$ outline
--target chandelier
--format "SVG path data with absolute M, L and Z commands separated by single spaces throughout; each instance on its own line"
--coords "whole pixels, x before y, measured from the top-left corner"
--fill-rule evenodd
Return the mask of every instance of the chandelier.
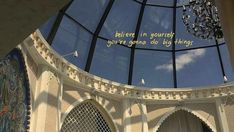
M 218 15 L 217 7 L 214 6 L 210 1 L 206 0 L 190 0 L 189 3 L 189 5 L 183 6 L 183 15 L 182 19 L 187 31 L 196 37 L 203 39 L 223 38 L 223 35 L 221 27 L 220 22 Z

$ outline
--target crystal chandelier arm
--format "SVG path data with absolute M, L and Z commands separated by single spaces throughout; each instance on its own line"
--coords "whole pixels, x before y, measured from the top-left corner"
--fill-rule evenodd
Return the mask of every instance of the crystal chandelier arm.
M 190 6 L 183 6 L 183 15 L 182 19 L 185 26 L 188 32 L 192 34 L 194 36 L 203 39 L 207 39 L 222 38 L 223 36 L 217 11 L 217 9 L 210 1 L 204 0 L 190 0 L 189 5 Z M 192 17 L 190 17 L 190 14 L 192 14 Z

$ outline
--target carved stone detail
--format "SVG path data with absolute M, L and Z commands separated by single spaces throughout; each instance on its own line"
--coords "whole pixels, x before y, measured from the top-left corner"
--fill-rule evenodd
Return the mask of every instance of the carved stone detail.
M 145 100 L 182 100 L 203 99 L 210 98 L 227 96 L 234 95 L 234 84 L 227 84 L 220 86 L 189 89 L 184 88 L 182 89 L 176 88 L 178 89 L 164 89 L 156 88 L 152 89 L 126 85 L 104 79 L 90 74 L 78 68 L 72 64 L 67 61 L 63 58 L 51 48 L 41 35 L 40 31 L 37 31 L 30 35 L 30 39 L 32 39 L 34 44 L 31 49 L 35 50 L 38 54 L 38 55 L 42 57 L 46 64 L 60 74 L 65 75 L 65 78 L 72 80 L 88 89 L 93 90 L 95 89 L 95 93 L 99 92 L 108 95 L 108 94 L 118 96 L 122 98 L 133 98 Z

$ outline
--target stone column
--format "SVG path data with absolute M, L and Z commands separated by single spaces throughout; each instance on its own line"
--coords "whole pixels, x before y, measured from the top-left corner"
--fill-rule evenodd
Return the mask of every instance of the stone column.
M 222 103 L 221 98 L 217 98 L 219 99 L 216 99 L 216 103 L 217 115 L 219 121 L 221 132 L 229 132 L 229 129 L 227 120 L 224 108 Z
M 39 132 L 39 131 L 43 132 L 45 131 L 46 117 L 47 106 L 48 92 L 48 88 L 49 72 L 47 67 L 43 65 L 39 65 L 38 68 L 39 69 L 38 73 L 39 79 L 37 81 L 34 101 L 34 105 L 33 106 L 34 112 L 32 113 L 34 117 L 33 126 L 34 127 L 29 130 L 32 132 Z
M 62 84 L 59 78 L 53 72 L 52 73 L 48 67 L 43 65 L 39 68 L 41 71 L 39 75 L 40 75 L 37 85 L 37 91 L 35 97 L 35 102 L 33 108 L 34 106 L 35 112 L 33 113 L 35 116 L 34 121 L 34 125 L 31 131 L 34 132 L 54 132 L 59 131 L 59 126 L 60 128 L 59 122 L 60 116 L 60 106 L 59 99 L 61 99 L 60 95 L 61 95 L 60 90 L 62 86 Z
M 141 112 L 142 116 L 142 129 L 143 131 L 141 132 L 148 132 L 148 127 L 147 114 L 147 108 L 145 102 L 142 102 L 139 107 L 142 107 L 140 108 L 142 113 Z
M 61 77 L 58 79 L 60 80 L 59 87 L 59 94 L 58 109 L 58 125 L 59 123 L 58 127 L 58 131 L 59 131 L 62 125 L 61 118 L 62 118 L 61 115 L 62 117 L 61 113 L 62 115 L 61 109 L 62 111 L 62 105 L 61 107 L 63 99 L 62 96 L 63 98 L 63 78 Z
M 131 132 L 131 115 L 130 112 L 131 114 L 130 110 L 130 106 L 131 108 L 129 99 L 124 99 L 123 102 L 123 126 L 124 132 Z
M 48 89 L 47 98 L 48 96 L 47 103 L 46 120 L 45 131 L 51 132 L 54 131 L 54 132 L 59 131 L 60 123 L 60 113 L 61 115 L 60 109 L 61 111 L 60 103 L 60 99 L 61 99 L 60 95 L 61 89 L 63 84 L 61 84 L 61 80 L 58 79 L 60 79 L 57 75 L 52 72 L 50 72 L 49 75 Z

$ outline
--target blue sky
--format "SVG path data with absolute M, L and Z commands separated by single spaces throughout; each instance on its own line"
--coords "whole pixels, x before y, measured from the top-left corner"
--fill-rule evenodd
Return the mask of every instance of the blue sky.
M 154 32 L 159 33 L 165 33 L 172 32 L 175 28 L 175 39 L 180 39 L 189 40 L 193 42 L 192 46 L 187 47 L 183 45 L 175 45 L 175 53 L 172 49 L 172 46 L 168 47 L 162 46 L 163 38 L 158 38 L 159 42 L 157 46 L 149 44 L 151 39 L 138 37 L 138 40 L 145 40 L 147 44 L 142 46 L 137 45 L 134 54 L 132 81 L 132 85 L 140 85 L 140 82 L 143 78 L 145 82 L 145 87 L 174 87 L 174 80 L 176 80 L 178 87 L 194 87 L 214 85 L 218 85 L 223 83 L 223 74 L 222 67 L 223 65 L 224 73 L 230 82 L 234 80 L 233 72 L 231 68 L 229 56 L 225 42 L 220 45 L 217 45 L 215 40 L 203 40 L 195 37 L 188 33 L 185 28 L 182 21 L 182 7 L 177 7 L 175 14 L 174 13 L 173 0 L 160 0 L 156 1 L 152 0 L 148 0 L 148 4 L 158 4 L 156 5 L 146 5 L 144 11 L 139 32 L 143 33 L 144 32 L 149 34 Z M 103 24 L 96 41 L 89 72 L 93 74 L 107 79 L 126 84 L 128 83 L 131 55 L 131 48 L 120 45 L 114 45 L 108 48 L 107 45 L 107 40 L 115 40 L 114 35 L 116 31 L 133 33 L 135 32 L 141 5 L 141 4 L 133 0 L 115 0 L 108 15 Z M 62 55 L 72 52 L 76 50 L 79 52 L 79 57 L 75 59 L 72 55 L 65 58 L 82 69 L 85 69 L 94 33 L 110 0 L 75 0 L 63 16 L 63 18 L 59 26 L 55 37 L 51 45 L 56 51 Z M 56 18 L 55 16 L 49 19 L 40 29 L 45 38 L 47 37 Z M 176 78 L 174 77 L 173 60 L 173 55 L 175 55 Z M 178 6 L 179 6 L 188 1 L 185 0 L 178 0 Z M 128 41 L 133 38 L 121 38 Z M 221 55 L 219 59 L 218 47 Z M 211 47 L 201 48 L 198 47 L 210 46 Z M 173 39 L 169 39 L 168 41 L 173 41 Z M 69 17 L 73 18 L 74 20 L 70 19 Z M 174 15 L 176 19 L 174 20 Z

